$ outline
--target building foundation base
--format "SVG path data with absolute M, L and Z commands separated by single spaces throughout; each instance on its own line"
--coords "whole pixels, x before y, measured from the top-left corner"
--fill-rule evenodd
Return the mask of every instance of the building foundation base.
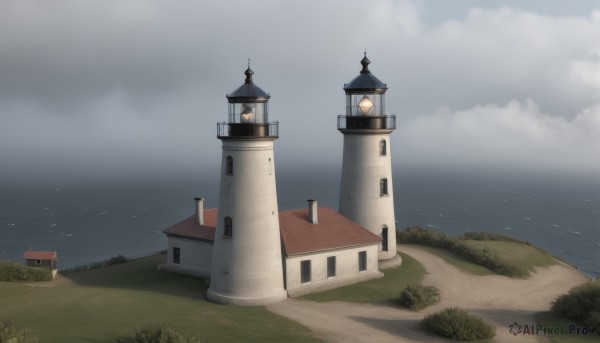
M 271 304 L 283 301 L 287 298 L 287 292 L 284 290 L 275 295 L 259 298 L 251 298 L 237 297 L 229 296 L 217 293 L 213 291 L 209 288 L 207 292 L 207 299 L 212 302 L 221 304 L 241 306 L 262 306 Z
M 396 256 L 390 259 L 384 260 L 380 260 L 378 263 L 378 268 L 381 270 L 391 268 L 398 267 L 402 265 L 402 258 L 400 255 L 396 255 Z

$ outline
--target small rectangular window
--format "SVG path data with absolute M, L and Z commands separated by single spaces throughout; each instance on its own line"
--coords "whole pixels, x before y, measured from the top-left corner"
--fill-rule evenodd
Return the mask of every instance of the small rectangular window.
M 226 161 L 226 170 L 225 174 L 228 175 L 232 175 L 233 173 L 233 159 L 231 156 L 227 156 Z
M 36 265 L 41 265 L 41 260 L 39 259 L 36 260 Z
M 388 182 L 387 178 L 382 178 L 380 181 L 380 196 L 387 196 L 388 194 Z
M 388 227 L 384 225 L 383 229 L 382 227 L 381 238 L 382 239 L 381 246 L 381 250 L 384 251 L 388 251 Z
M 306 261 L 301 261 L 301 283 L 311 282 L 311 261 L 309 260 L 304 260 Z
M 224 220 L 224 230 L 223 235 L 226 237 L 232 237 L 232 218 L 230 217 L 225 217 Z
M 358 257 L 359 271 L 365 271 L 367 268 L 367 252 L 365 251 L 361 251 L 358 253 Z
M 173 263 L 176 264 L 180 264 L 180 248 L 176 247 L 173 247 Z
M 379 149 L 380 156 L 386 156 L 387 154 L 387 144 L 385 140 L 381 140 L 380 142 Z
M 336 275 L 336 258 L 335 256 L 331 256 L 327 258 L 327 276 L 328 278 L 337 276 Z

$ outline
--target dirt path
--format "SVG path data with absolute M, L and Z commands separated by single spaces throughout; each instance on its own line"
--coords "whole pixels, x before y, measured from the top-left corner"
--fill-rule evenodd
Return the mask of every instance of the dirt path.
M 527 280 L 513 279 L 499 275 L 477 276 L 465 273 L 434 255 L 414 247 L 400 245 L 399 249 L 415 258 L 423 264 L 429 274 L 423 280 L 424 284 L 438 287 L 442 294 L 441 302 L 420 312 L 414 312 L 381 304 L 359 304 L 344 302 L 314 302 L 306 300 L 289 298 L 284 302 L 268 306 L 269 310 L 305 325 L 326 341 L 340 342 L 448 342 L 447 340 L 428 335 L 418 328 L 418 322 L 427 314 L 451 306 L 465 307 L 497 326 L 496 342 L 537 342 L 537 336 L 514 336 L 509 333 L 508 326 L 512 323 L 529 324 L 534 323 L 532 316 L 535 312 L 547 310 L 551 301 L 558 295 L 564 293 L 574 286 L 587 280 L 585 276 L 572 268 L 561 264 L 540 269 Z

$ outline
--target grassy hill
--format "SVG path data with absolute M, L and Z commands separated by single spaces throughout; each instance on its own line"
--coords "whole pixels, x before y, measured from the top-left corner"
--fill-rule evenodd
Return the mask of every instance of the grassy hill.
M 0 282 L 0 320 L 12 320 L 17 327 L 27 327 L 43 342 L 111 342 L 114 337 L 130 333 L 149 322 L 165 323 L 184 335 L 204 338 L 208 342 L 320 342 L 308 329 L 294 322 L 270 312 L 263 307 L 237 307 L 214 304 L 205 300 L 207 285 L 201 279 L 157 271 L 156 266 L 164 261 L 165 255 L 158 255 L 108 267 L 67 274 L 54 281 L 33 283 L 21 282 Z M 420 282 L 426 272 L 423 265 L 408 255 L 400 253 L 403 259 L 402 267 L 384 270 L 385 277 L 320 293 L 308 295 L 303 298 L 316 301 L 386 302 L 397 298 L 400 290 L 407 284 Z M 551 255 L 529 244 L 512 240 L 501 240 L 469 239 L 465 237 L 461 239 L 458 246 L 488 253 L 512 265 L 517 265 L 530 272 L 539 267 L 558 263 Z M 443 248 L 419 245 L 423 249 L 441 257 L 458 268 L 477 275 L 496 274 L 491 270 L 473 263 Z M 447 238 L 436 236 L 437 242 Z
M 149 322 L 166 323 L 183 334 L 206 338 L 207 342 L 320 342 L 303 326 L 267 311 L 264 307 L 238 307 L 213 304 L 205 300 L 206 285 L 200 279 L 158 271 L 156 266 L 164 261 L 165 255 L 158 255 L 104 268 L 69 274 L 56 281 L 36 283 L 32 286 L 22 282 L 0 282 L 0 320 L 12 320 L 17 327 L 27 327 L 43 342 L 109 342 L 117 335 L 128 334 Z
M 484 241 L 466 240 L 463 242 L 474 248 L 482 250 L 484 248 L 494 251 L 498 256 L 507 262 L 512 264 L 516 264 L 523 267 L 529 272 L 534 272 L 536 267 L 542 267 L 552 265 L 559 263 L 553 256 L 548 253 L 533 246 L 515 242 L 493 241 Z M 444 249 L 422 245 L 418 245 L 420 249 L 427 251 L 443 259 L 450 264 L 462 270 L 475 275 L 493 275 L 497 273 L 487 268 L 469 261 L 464 258 Z
M 398 233 L 397 238 L 398 243 L 426 246 L 426 250 L 439 256 L 455 266 L 478 275 L 485 275 L 489 272 L 496 273 L 510 277 L 525 278 L 538 267 L 548 266 L 559 262 L 552 256 L 543 250 L 533 246 L 529 243 L 506 236 L 492 233 L 480 232 L 469 232 L 457 237 L 451 237 L 441 232 L 428 228 L 410 227 Z M 473 264 L 480 266 L 474 268 Z
M 518 242 L 500 241 L 490 241 L 466 240 L 465 243 L 475 248 L 482 250 L 486 248 L 496 252 L 500 257 L 509 263 L 522 266 L 530 272 L 534 272 L 536 267 L 542 267 L 557 264 L 558 262 L 552 255 L 545 251 L 534 246 Z

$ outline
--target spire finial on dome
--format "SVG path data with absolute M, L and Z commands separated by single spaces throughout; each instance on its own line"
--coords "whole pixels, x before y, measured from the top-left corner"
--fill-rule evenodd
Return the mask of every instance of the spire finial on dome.
M 363 60 L 362 58 L 361 63 L 363 67 L 360 73 L 363 74 L 370 73 L 369 68 L 368 70 L 368 65 L 371 63 L 369 59 L 367 58 L 366 53 L 367 53 L 365 48 Z
M 245 82 L 247 84 L 252 83 L 252 75 L 255 73 L 251 70 L 250 65 L 250 58 L 248 58 L 248 67 L 245 72 L 246 77 Z

